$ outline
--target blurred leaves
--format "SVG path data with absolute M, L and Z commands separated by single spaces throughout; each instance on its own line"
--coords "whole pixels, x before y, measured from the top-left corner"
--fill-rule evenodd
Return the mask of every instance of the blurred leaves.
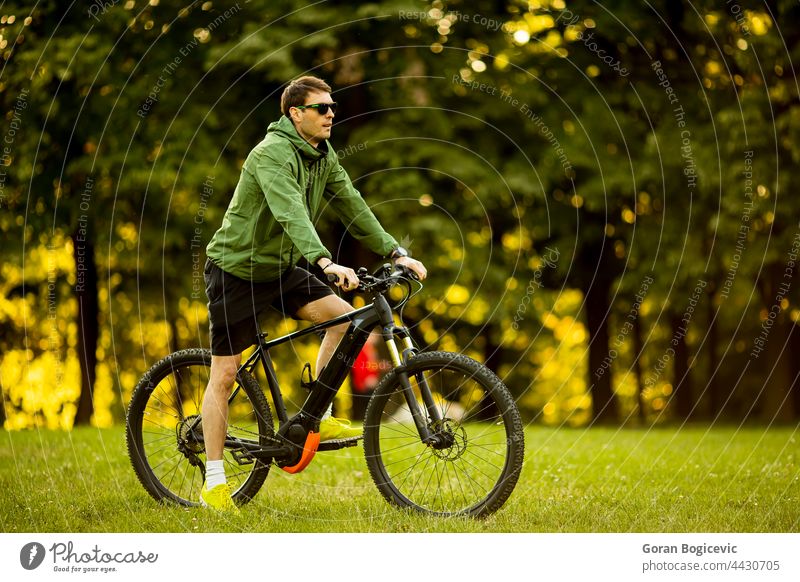
M 133 1 L 67 7 L 53 0 L 35 5 L 7 1 L 0 10 L 0 95 L 5 111 L 0 212 L 3 258 L 0 286 L 0 373 L 10 429 L 35 425 L 69 428 L 76 395 L 76 275 L 69 238 L 85 216 L 101 277 L 95 424 L 119 420 L 136 378 L 172 348 L 208 344 L 202 272 L 205 245 L 219 225 L 246 155 L 278 115 L 282 84 L 300 74 L 317 74 L 334 84 L 334 98 L 341 103 L 332 142 L 354 182 L 387 229 L 426 262 L 433 276 L 405 312 L 421 344 L 464 352 L 490 364 L 510 385 L 528 417 L 551 423 L 585 424 L 592 414 L 586 296 L 602 282 L 608 286 L 607 325 L 611 339 L 619 332 L 645 276 L 655 277 L 638 312 L 644 330 L 641 354 L 629 336 L 617 347 L 592 343 L 591 350 L 619 352 L 610 371 L 623 418 L 635 414 L 642 391 L 648 419 L 663 419 L 679 389 L 671 373 L 650 387 L 642 383 L 671 342 L 670 315 L 682 315 L 698 278 L 710 282 L 687 339 L 699 410 L 715 416 L 713 390 L 735 384 L 773 300 L 800 213 L 791 178 L 800 158 L 800 111 L 793 61 L 798 57 L 797 6 L 787 1 L 750 6 L 736 14 L 720 3 L 541 1 L 314 3 L 256 0 L 245 3 Z M 750 413 L 749 400 L 768 416 L 775 412 L 758 397 L 764 376 L 776 362 L 791 378 L 796 366 L 777 352 L 752 363 L 745 380 L 729 393 L 727 413 L 737 418 Z M 354 249 L 329 210 L 317 222 L 325 243 L 364 264 L 377 259 Z M 774 346 L 795 334 L 797 285 L 781 309 Z M 738 236 L 745 212 L 745 152 L 752 151 L 753 202 L 743 249 Z M 277 361 L 286 386 L 297 384 L 294 359 L 314 361 L 312 344 Z M 549 248 L 558 250 L 558 261 L 544 267 Z M 659 61 L 674 97 L 655 73 Z M 281 329 L 278 316 L 269 315 L 266 327 Z

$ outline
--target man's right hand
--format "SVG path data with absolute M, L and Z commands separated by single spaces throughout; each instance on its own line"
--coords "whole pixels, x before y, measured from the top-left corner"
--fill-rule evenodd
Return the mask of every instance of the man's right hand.
M 331 262 L 323 269 L 324 275 L 335 275 L 337 279 L 334 284 L 345 291 L 351 291 L 357 288 L 359 283 L 359 280 L 355 272 L 351 269 Z

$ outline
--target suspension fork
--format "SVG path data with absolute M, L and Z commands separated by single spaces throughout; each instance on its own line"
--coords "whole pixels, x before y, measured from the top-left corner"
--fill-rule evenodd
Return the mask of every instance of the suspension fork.
M 414 375 L 430 419 L 436 423 L 443 419 L 440 407 L 434 401 L 427 377 L 421 372 Z M 414 345 L 407 327 L 398 327 L 394 330 L 403 347 L 402 358 L 404 364 L 408 364 L 409 360 L 419 351 Z
M 385 299 L 379 295 L 375 299 L 375 306 L 381 318 L 382 326 L 381 330 L 382 336 L 395 368 L 395 373 L 400 383 L 402 391 L 423 444 L 438 444 L 438 438 L 430 430 L 429 418 L 435 424 L 442 420 L 441 414 L 434 402 L 427 380 L 421 372 L 414 376 L 427 412 L 427 418 L 418 403 L 407 372 L 406 367 L 416 351 L 407 328 L 395 326 L 391 311 Z M 402 347 L 402 355 L 397 346 L 396 337 L 400 339 Z

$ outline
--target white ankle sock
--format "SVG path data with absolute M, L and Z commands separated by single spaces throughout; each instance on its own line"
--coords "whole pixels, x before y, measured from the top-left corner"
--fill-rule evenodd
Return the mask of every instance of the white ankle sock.
M 324 420 L 331 417 L 332 415 L 332 404 L 331 404 L 323 415 L 321 420 Z
M 219 485 L 226 483 L 226 479 L 223 460 L 210 460 L 206 462 L 206 489 L 209 490 Z

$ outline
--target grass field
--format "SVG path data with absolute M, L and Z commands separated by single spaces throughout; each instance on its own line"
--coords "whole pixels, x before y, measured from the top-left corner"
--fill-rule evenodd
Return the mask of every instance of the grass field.
M 530 426 L 526 431 L 526 462 L 521 480 L 509 501 L 498 513 L 484 520 L 429 518 L 395 509 L 384 501 L 369 478 L 361 447 L 319 454 L 307 470 L 295 476 L 273 469 L 260 493 L 239 517 L 225 517 L 201 510 L 164 506 L 153 501 L 137 481 L 125 453 L 123 428 L 76 430 L 70 433 L 41 431 L 0 433 L 0 526 L 3 532 L 544 532 L 796 532 L 800 530 L 800 472 L 797 428 L 721 427 L 692 427 L 687 428 L 629 429 L 552 429 Z

